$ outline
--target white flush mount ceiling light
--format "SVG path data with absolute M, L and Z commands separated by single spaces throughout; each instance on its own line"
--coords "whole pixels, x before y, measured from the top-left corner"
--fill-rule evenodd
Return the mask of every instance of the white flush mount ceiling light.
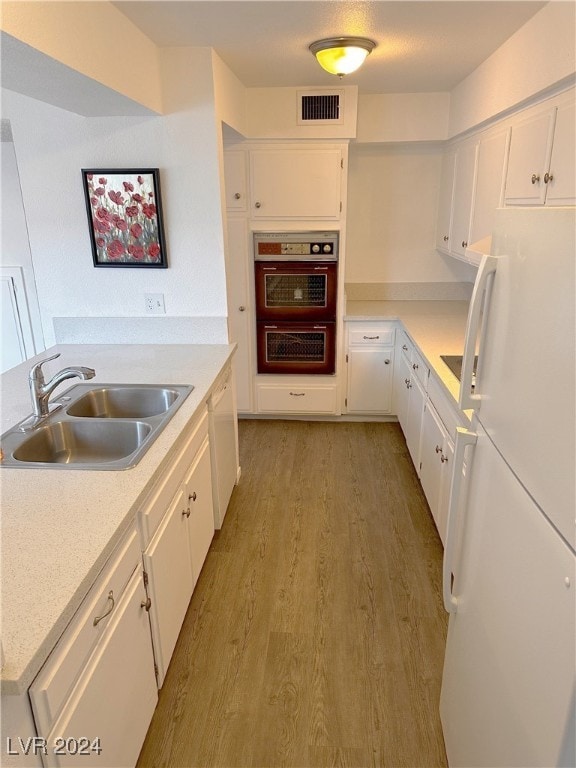
M 313 43 L 309 46 L 310 51 L 314 54 L 320 65 L 327 71 L 340 77 L 355 71 L 361 66 L 368 55 L 376 46 L 375 42 L 369 39 L 360 37 L 340 37 L 320 40 Z

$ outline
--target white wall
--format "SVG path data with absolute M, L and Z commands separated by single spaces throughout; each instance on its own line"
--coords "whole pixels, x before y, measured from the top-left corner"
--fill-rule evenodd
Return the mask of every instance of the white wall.
M 450 93 L 409 93 L 405 94 L 364 94 L 359 97 L 357 141 L 362 142 L 382 142 L 441 141 L 447 139 L 450 102 Z
M 46 344 L 54 344 L 53 317 L 127 317 L 144 316 L 144 292 L 164 293 L 167 316 L 226 317 L 226 295 L 215 110 L 210 49 L 163 49 L 161 63 L 167 116 L 144 118 L 84 118 L 10 91 L 3 91 L 2 111 L 11 121 L 19 168 Z M 80 174 L 81 168 L 132 168 L 160 167 L 169 269 L 150 270 L 134 268 L 93 268 L 88 232 L 88 225 Z M 210 341 L 226 342 L 225 329 L 221 337 Z
M 108 2 L 46 2 L 21 0 L 14 2 L 3 0 L 0 27 L 5 33 L 44 55 L 158 113 L 162 111 L 162 92 L 159 65 L 159 49 L 123 14 Z M 42 72 L 36 74 L 37 79 L 42 80 Z M 11 80 L 18 74 L 11 72 Z M 21 90 L 11 85 L 12 90 Z
M 437 253 L 434 248 L 437 214 L 442 149 L 420 145 L 415 147 L 393 147 L 367 144 L 350 146 L 349 160 L 346 282 L 358 283 L 451 282 L 471 280 L 468 267 Z
M 572 2 L 550 2 L 536 14 L 472 73 L 451 92 L 449 136 L 453 137 L 489 119 L 499 115 L 557 84 L 566 80 L 573 80 L 576 69 L 576 4 Z

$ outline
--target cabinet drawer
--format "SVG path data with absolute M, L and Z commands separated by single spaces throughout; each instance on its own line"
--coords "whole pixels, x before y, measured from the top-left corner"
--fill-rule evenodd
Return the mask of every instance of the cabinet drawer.
M 350 346 L 389 346 L 394 344 L 394 339 L 395 333 L 393 328 L 381 327 L 364 327 L 358 328 L 359 327 L 349 328 L 348 335 L 348 341 Z
M 171 470 L 167 472 L 150 494 L 139 511 L 138 520 L 141 538 L 142 551 L 147 547 L 159 525 L 171 501 L 183 480 L 185 474 L 208 432 L 208 415 L 206 410 L 193 429 L 180 453 L 175 459 Z
M 305 386 L 259 385 L 257 389 L 258 412 L 285 413 L 336 413 L 336 388 L 329 386 Z
M 134 527 L 125 537 L 113 554 L 31 686 L 29 693 L 39 734 L 47 735 L 91 653 L 110 621 L 108 617 L 114 615 L 114 608 L 139 562 L 141 557 L 138 535 Z M 99 617 L 103 618 L 94 625 L 94 621 Z

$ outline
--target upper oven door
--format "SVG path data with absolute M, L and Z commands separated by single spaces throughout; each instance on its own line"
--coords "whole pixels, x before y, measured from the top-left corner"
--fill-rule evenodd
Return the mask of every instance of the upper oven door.
M 256 313 L 259 320 L 334 320 L 336 315 L 337 287 L 337 263 L 291 262 L 284 261 L 272 262 L 263 262 L 257 261 L 255 266 Z

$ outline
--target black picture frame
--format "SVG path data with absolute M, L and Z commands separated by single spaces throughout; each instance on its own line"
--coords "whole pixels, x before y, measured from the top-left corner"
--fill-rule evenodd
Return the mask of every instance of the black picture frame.
M 133 268 L 168 268 L 163 222 L 159 169 L 155 168 L 139 169 L 81 169 L 94 267 Z

